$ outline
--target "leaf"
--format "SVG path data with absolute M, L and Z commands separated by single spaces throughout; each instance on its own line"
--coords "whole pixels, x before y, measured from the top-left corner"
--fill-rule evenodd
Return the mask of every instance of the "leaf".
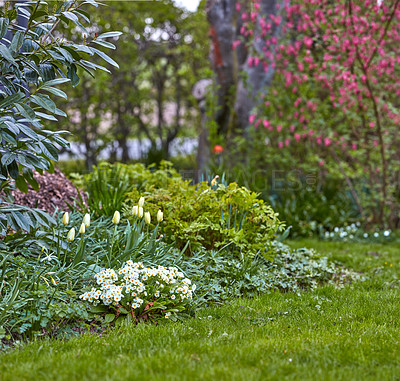
M 3 139 L 13 145 L 17 146 L 17 142 L 14 137 L 9 134 L 5 131 L 1 131 L 1 135 Z
M 68 19 L 72 21 L 76 24 L 79 23 L 79 20 L 77 16 L 73 13 L 68 11 L 65 11 L 61 13 Z
M 59 120 L 52 115 L 46 114 L 41 112 L 35 111 L 35 114 L 40 118 L 52 121 L 57 121 Z
M 36 83 L 38 81 L 39 75 L 35 70 L 29 69 L 25 69 L 25 77 L 28 83 Z
M 97 305 L 99 306 L 91 306 L 90 308 L 90 312 L 95 313 L 102 313 L 108 311 L 108 308 L 106 306 L 102 305 Z
M 123 34 L 121 33 L 123 32 L 114 31 L 110 31 L 112 32 L 107 32 L 102 34 L 97 37 L 97 39 L 101 39 L 113 37 L 117 37 Z
M 7 61 L 11 63 L 16 64 L 16 63 L 9 49 L 5 46 L 0 44 L 0 56 L 1 56 L 7 60 Z
M 56 106 L 54 102 L 50 99 L 48 95 L 41 94 L 37 94 L 35 95 L 31 95 L 31 101 L 32 101 L 49 112 L 54 113 L 56 109 Z
M 18 110 L 22 116 L 23 116 L 30 121 L 34 120 L 35 118 L 35 113 L 33 109 L 27 105 L 23 103 L 15 103 L 15 106 Z
M 49 13 L 42 9 L 38 9 L 32 14 L 31 19 L 34 20 L 40 18 L 44 16 L 47 16 L 48 14 Z
M 10 175 L 13 179 L 17 179 L 19 175 L 19 171 L 17 162 L 14 159 L 7 167 L 8 171 Z
M 20 50 L 24 41 L 25 36 L 23 32 L 19 31 L 17 31 L 14 36 L 11 43 L 10 48 L 12 51 L 17 52 Z
M 42 74 L 41 76 L 42 76 L 44 82 L 49 82 L 55 80 L 56 75 L 55 72 L 54 67 L 50 64 L 40 64 L 39 67 L 39 69 Z
M 98 69 L 102 70 L 106 72 L 111 73 L 109 70 L 104 67 L 88 61 L 84 60 L 82 60 L 81 63 L 82 65 L 95 70 Z
M 106 314 L 104 318 L 105 323 L 110 323 L 114 320 L 115 316 L 114 314 Z
M 75 65 L 73 63 L 68 69 L 67 75 L 71 80 L 72 86 L 74 86 L 74 87 L 78 85 L 80 80 L 79 76 L 77 74 L 77 69 Z
M 117 68 L 119 68 L 119 65 L 111 58 L 103 52 L 97 49 L 93 48 L 93 49 L 97 55 L 101 57 L 104 60 L 113 66 Z
M 90 23 L 90 15 L 85 11 L 81 9 L 75 9 L 75 14 L 77 14 L 83 18 L 87 23 Z
M 2 18 L 4 17 L 0 18 L 0 39 L 4 37 L 7 32 L 9 24 L 9 19 L 7 18 Z
M 18 126 L 21 132 L 25 134 L 27 136 L 33 139 L 38 139 L 38 136 L 35 131 L 34 131 L 29 127 L 21 123 L 17 125 Z
M 52 160 L 58 161 L 58 152 L 54 146 L 53 145 L 43 141 L 38 143 L 40 147 L 42 152 L 46 157 L 51 159 Z
M 84 45 L 80 45 L 74 44 L 75 45 L 71 45 L 75 48 L 76 51 L 81 51 L 86 53 L 92 56 L 93 56 L 94 52 L 93 52 L 92 48 Z
M 18 226 L 24 230 L 29 231 L 30 231 L 30 226 L 31 224 L 29 220 L 21 213 L 17 211 L 13 213 L 13 216 L 16 221 Z
M 129 313 L 128 310 L 127 310 L 123 307 L 119 307 L 119 310 L 120 314 L 124 314 L 125 315 Z
M 24 193 L 28 193 L 28 186 L 23 176 L 18 176 L 16 180 L 15 179 L 15 183 L 18 189 Z
M 67 114 L 63 111 L 57 108 L 55 112 L 55 116 L 56 115 L 64 117 L 67 117 Z
M 7 166 L 16 159 L 16 154 L 12 152 L 7 152 L 3 154 L 1 158 L 1 164 L 5 166 Z
M 91 41 L 94 43 L 107 48 L 112 49 L 116 49 L 116 46 L 113 44 L 107 41 L 97 40 L 93 40 L 95 41 Z
M 72 64 L 74 62 L 74 58 L 72 56 L 66 49 L 59 47 L 60 48 L 56 48 L 62 55 L 68 63 Z
M 58 78 L 56 79 L 51 80 L 47 81 L 44 81 L 46 86 L 52 86 L 68 82 L 71 80 L 67 78 Z
M 42 85 L 41 90 L 46 91 L 62 98 L 67 99 L 67 97 L 66 93 L 61 90 L 60 89 L 48 86 L 43 86 Z
M 24 169 L 23 174 L 23 175 L 25 179 L 32 187 L 35 191 L 38 191 L 39 189 L 39 185 L 35 178 L 34 179 L 32 170 L 26 169 Z
M 22 92 L 18 92 L 4 98 L 0 103 L 0 108 L 6 108 L 18 102 L 23 98 L 24 98 L 24 94 Z

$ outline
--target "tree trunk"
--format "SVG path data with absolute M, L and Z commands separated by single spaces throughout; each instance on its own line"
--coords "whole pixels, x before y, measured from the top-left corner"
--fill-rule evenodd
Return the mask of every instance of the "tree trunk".
M 258 93 L 265 91 L 272 81 L 274 70 L 271 66 L 265 69 L 263 64 L 249 66 L 248 61 L 251 56 L 260 56 L 266 48 L 265 39 L 262 35 L 261 27 L 259 21 L 261 16 L 258 16 L 254 33 L 252 46 L 248 49 L 241 44 L 233 50 L 233 43 L 243 37 L 240 32 L 242 25 L 241 12 L 236 9 L 237 0 L 208 0 L 206 10 L 210 26 L 211 47 L 210 58 L 218 88 L 217 94 L 219 110 L 216 116 L 216 121 L 219 127 L 219 133 L 226 135 L 228 143 L 236 136 L 246 136 L 248 130 L 250 113 L 253 108 L 259 105 L 262 100 Z M 275 15 L 277 11 L 277 3 L 283 10 L 284 0 L 260 0 L 260 15 Z M 280 34 L 281 27 L 274 25 L 271 32 L 276 36 Z

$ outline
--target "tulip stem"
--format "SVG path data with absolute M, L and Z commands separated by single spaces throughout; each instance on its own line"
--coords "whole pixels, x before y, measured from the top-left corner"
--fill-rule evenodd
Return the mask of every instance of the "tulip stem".
M 112 239 L 109 252 L 109 256 L 107 256 L 108 264 L 109 268 L 111 265 L 111 261 L 112 253 L 114 242 L 115 237 L 117 229 L 117 225 L 114 226 L 113 236 L 112 234 Z

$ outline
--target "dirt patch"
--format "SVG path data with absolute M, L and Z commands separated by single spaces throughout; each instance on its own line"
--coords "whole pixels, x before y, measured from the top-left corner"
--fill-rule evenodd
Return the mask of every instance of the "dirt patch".
M 45 172 L 41 175 L 34 171 L 34 176 L 39 184 L 39 189 L 37 192 L 30 187 L 27 194 L 17 190 L 11 192 L 15 199 L 15 204 L 23 205 L 29 207 L 42 209 L 52 214 L 58 208 L 59 211 L 70 211 L 68 204 L 74 205 L 74 201 L 79 199 L 78 192 L 76 188 L 68 178 L 56 167 L 54 173 Z M 86 203 L 86 195 L 81 190 L 80 192 Z

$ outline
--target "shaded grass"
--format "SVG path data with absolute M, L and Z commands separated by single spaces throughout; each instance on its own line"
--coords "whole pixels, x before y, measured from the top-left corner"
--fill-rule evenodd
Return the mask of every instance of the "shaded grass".
M 239 299 L 221 307 L 212 307 L 199 310 L 195 319 L 178 322 L 163 321 L 158 326 L 142 325 L 118 329 L 103 337 L 87 335 L 67 341 L 37 341 L 12 352 L 0 355 L 0 380 L 133 380 L 147 378 L 154 380 L 336 380 L 400 380 L 400 294 L 396 280 L 399 274 L 400 256 L 400 247 L 395 245 L 386 246 L 380 245 L 367 246 L 355 244 L 321 243 L 317 241 L 290 242 L 295 247 L 312 247 L 358 271 L 370 274 L 372 279 L 338 289 L 329 285 L 300 295 L 275 293 L 261 295 L 253 299 Z M 379 257 L 367 252 L 379 253 Z

